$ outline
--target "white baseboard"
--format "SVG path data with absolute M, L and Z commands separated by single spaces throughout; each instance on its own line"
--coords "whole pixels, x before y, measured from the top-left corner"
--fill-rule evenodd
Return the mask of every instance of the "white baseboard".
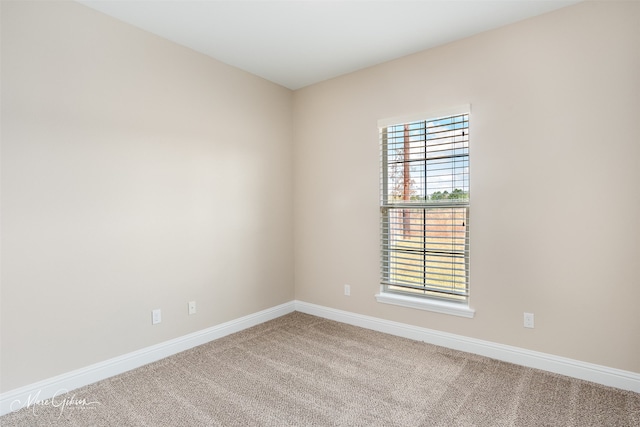
M 136 368 L 211 341 L 293 312 L 295 308 L 295 301 L 287 303 L 258 312 L 168 341 L 120 356 L 29 385 L 0 394 L 0 416 L 27 406 L 32 405 L 37 401 L 53 398 L 55 396 Z
M 114 376 L 194 347 L 265 322 L 295 311 L 301 312 L 348 324 L 480 355 L 520 365 L 544 370 L 605 385 L 640 393 L 640 374 L 524 349 L 461 336 L 330 308 L 300 301 L 293 301 L 209 328 L 86 367 L 0 394 L 0 416 L 41 400 L 49 399 L 63 392 L 69 391 Z
M 335 309 L 295 300 L 295 310 L 301 312 L 373 330 L 479 355 L 519 365 L 548 371 L 608 386 L 640 393 L 640 374 L 562 357 L 515 347 L 414 326 Z

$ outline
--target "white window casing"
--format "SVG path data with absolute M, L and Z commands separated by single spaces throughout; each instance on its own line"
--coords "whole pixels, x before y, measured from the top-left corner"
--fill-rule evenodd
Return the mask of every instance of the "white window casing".
M 469 288 L 469 226 L 470 215 L 469 172 L 469 127 L 470 105 L 445 110 L 389 119 L 379 121 L 381 153 L 381 202 L 380 207 L 381 229 L 381 293 L 376 296 L 378 301 L 470 317 L 474 311 L 468 308 Z

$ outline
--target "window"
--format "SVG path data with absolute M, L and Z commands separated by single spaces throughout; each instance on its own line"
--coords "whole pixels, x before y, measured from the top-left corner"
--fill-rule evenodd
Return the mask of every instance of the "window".
M 436 302 L 436 306 L 445 307 L 454 303 L 466 305 L 469 291 L 469 106 L 442 113 L 380 122 L 381 156 L 381 274 L 382 294 L 399 296 L 406 301 L 422 299 Z

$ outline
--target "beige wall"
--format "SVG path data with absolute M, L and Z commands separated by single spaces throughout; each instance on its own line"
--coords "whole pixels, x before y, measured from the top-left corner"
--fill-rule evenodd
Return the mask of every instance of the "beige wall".
M 294 93 L 294 189 L 296 298 L 303 301 L 640 373 L 640 281 L 637 268 L 640 257 L 640 24 L 640 2 L 608 2 L 581 4 L 306 88 Z M 471 103 L 471 304 L 477 315 L 469 319 L 376 303 L 379 263 L 378 213 L 379 151 L 376 121 L 380 119 Z M 535 313 L 535 330 L 523 329 L 524 311 Z M 343 284 L 351 284 L 351 297 L 343 296 Z
M 73 2 L 10 2 L 2 1 L 2 191 L 1 386 L 3 392 L 293 300 L 294 296 L 292 254 L 292 156 L 291 91 L 144 32 Z M 151 326 L 151 309 L 162 308 L 162 324 Z M 187 301 L 196 300 L 199 313 L 187 316 Z

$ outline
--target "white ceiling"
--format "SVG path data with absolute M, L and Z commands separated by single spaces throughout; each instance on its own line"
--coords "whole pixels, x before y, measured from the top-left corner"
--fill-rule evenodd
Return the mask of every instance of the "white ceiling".
M 142 0 L 76 0 L 81 3 L 128 23 L 291 89 L 297 89 L 314 83 L 440 45 L 576 3 L 581 0 L 460 0 L 392 1 L 322 1 L 300 0 L 294 1 Z

